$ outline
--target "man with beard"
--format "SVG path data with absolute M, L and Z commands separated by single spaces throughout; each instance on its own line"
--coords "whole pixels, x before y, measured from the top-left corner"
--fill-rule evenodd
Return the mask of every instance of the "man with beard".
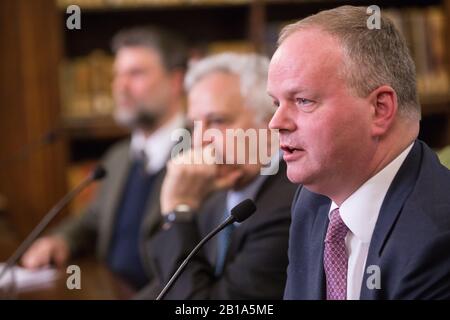
M 152 279 L 152 275 L 141 253 L 141 240 L 151 235 L 160 223 L 159 204 L 159 192 L 166 162 L 169 158 L 171 149 L 174 143 L 171 139 L 171 131 L 184 126 L 182 111 L 183 99 L 183 80 L 187 59 L 185 47 L 176 35 L 164 30 L 146 27 L 121 31 L 114 38 L 112 44 L 115 57 L 112 89 L 116 105 L 115 116 L 116 121 L 132 130 L 131 138 L 114 145 L 107 153 L 102 162 L 109 174 L 104 180 L 97 195 L 85 213 L 73 221 L 67 221 L 52 234 L 38 239 L 23 256 L 22 263 L 25 267 L 34 269 L 53 263 L 61 267 L 71 258 L 96 251 L 98 258 L 106 262 L 110 269 L 124 278 L 130 284 L 137 289 Z

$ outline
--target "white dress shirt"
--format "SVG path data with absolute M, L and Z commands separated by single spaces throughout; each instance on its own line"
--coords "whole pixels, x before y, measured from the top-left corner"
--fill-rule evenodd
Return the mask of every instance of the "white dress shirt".
M 184 126 L 184 116 L 180 113 L 179 113 L 163 126 L 159 128 L 149 136 L 147 138 L 142 131 L 137 130 L 132 134 L 130 151 L 132 157 L 140 156 L 144 152 L 148 160 L 147 167 L 146 166 L 148 174 L 154 174 L 163 168 L 168 160 L 172 149 L 176 142 L 172 140 L 171 136 L 173 131 Z
M 412 148 L 413 144 L 410 144 L 402 153 L 379 172 L 367 181 L 347 199 L 343 202 L 339 209 L 340 214 L 343 221 L 349 229 L 349 231 L 345 239 L 348 256 L 347 285 L 347 300 L 355 300 L 360 298 L 360 294 L 367 256 L 371 239 L 383 201 L 394 178 L 408 154 Z M 333 201 L 330 208 L 330 212 L 339 207 Z

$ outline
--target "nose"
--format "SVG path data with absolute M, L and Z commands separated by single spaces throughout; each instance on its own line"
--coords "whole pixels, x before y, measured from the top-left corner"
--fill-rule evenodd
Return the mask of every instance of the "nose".
M 288 107 L 284 105 L 280 105 L 277 109 L 269 123 L 269 128 L 273 130 L 277 129 L 281 131 L 294 131 L 295 129 L 295 123 L 293 117 L 289 113 Z

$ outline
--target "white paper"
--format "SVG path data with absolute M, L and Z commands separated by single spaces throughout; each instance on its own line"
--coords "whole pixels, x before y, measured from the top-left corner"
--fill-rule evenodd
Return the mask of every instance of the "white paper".
M 27 269 L 17 266 L 13 266 L 4 274 L 0 280 L 0 288 L 4 289 L 11 288 L 11 285 L 13 285 L 14 289 L 20 291 L 46 287 L 57 279 L 58 273 L 56 269 L 49 267 L 35 270 L 31 270 Z M 6 263 L 0 263 L 0 273 L 3 269 Z M 16 283 L 12 284 L 13 280 Z

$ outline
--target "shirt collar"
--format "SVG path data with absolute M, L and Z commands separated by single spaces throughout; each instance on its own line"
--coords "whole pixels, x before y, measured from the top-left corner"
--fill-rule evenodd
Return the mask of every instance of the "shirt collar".
M 237 190 L 230 189 L 227 193 L 227 211 L 230 212 L 232 208 L 244 200 L 247 199 L 255 200 L 257 194 L 265 181 L 268 177 L 268 175 L 264 175 L 260 174 L 253 179 L 248 185 L 241 189 Z M 281 162 L 281 152 L 277 152 L 271 159 L 271 163 L 275 163 L 275 161 Z
M 343 221 L 349 229 L 358 239 L 364 243 L 370 243 L 372 235 L 383 201 L 394 178 L 413 146 L 411 143 L 404 151 L 373 177 L 368 180 L 348 198 L 343 202 L 339 208 L 340 215 Z M 337 204 L 333 201 L 330 208 L 329 215 L 334 209 L 338 208 Z
M 148 159 L 147 172 L 154 173 L 162 169 L 169 158 L 171 150 L 174 144 L 171 137 L 172 132 L 177 129 L 183 127 L 184 123 L 184 118 L 183 114 L 179 113 L 171 119 L 168 123 L 154 131 L 151 135 L 147 137 L 139 130 L 133 131 L 131 142 L 131 153 L 132 157 L 139 156 L 144 151 Z

